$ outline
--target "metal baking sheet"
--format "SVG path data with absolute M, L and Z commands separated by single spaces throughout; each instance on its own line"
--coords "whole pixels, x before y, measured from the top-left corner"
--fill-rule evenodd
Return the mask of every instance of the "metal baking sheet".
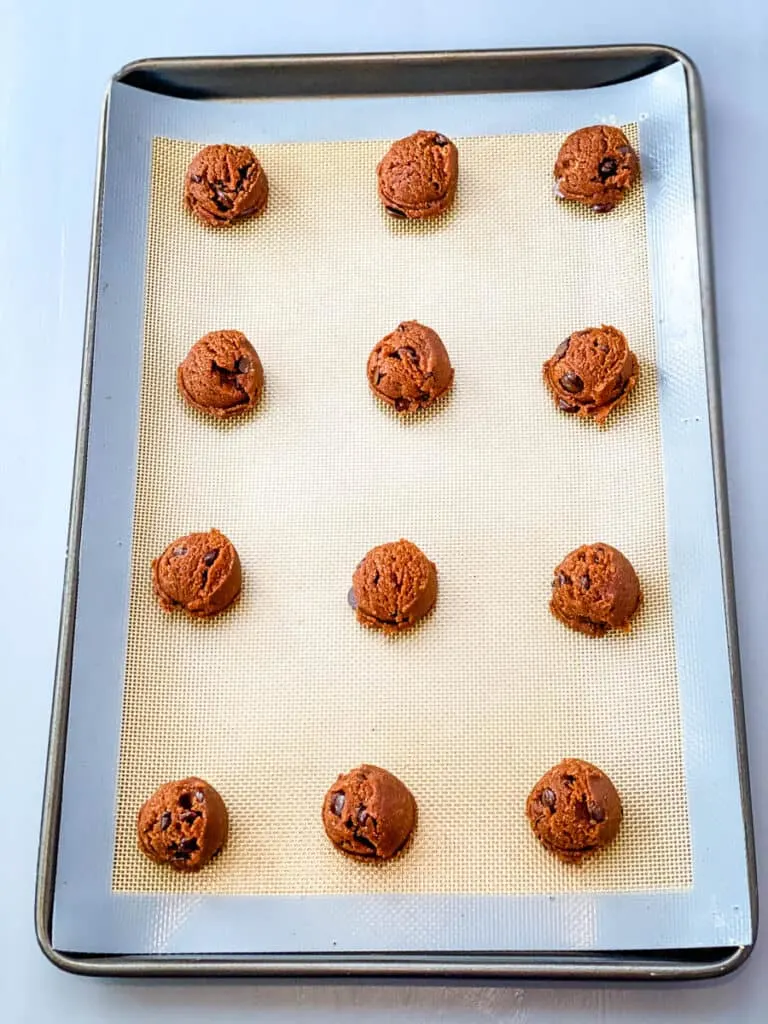
M 49 957 L 66 968 L 97 973 L 182 972 L 206 964 L 215 973 L 292 974 L 449 974 L 480 976 L 555 974 L 698 976 L 734 967 L 748 953 L 754 934 L 754 877 L 730 569 L 704 200 L 701 109 L 695 73 L 687 59 L 660 47 L 585 50 L 265 60 L 148 61 L 118 74 L 108 96 L 95 220 L 92 276 L 71 533 L 39 871 L 38 936 Z M 210 897 L 197 894 L 129 895 L 111 892 L 115 792 L 125 651 L 137 433 L 150 153 L 153 137 L 269 142 L 398 137 L 423 121 L 457 136 L 569 130 L 594 121 L 638 122 L 644 170 L 666 484 L 667 524 L 693 864 L 693 884 L 685 891 L 514 896 L 346 896 L 343 916 L 336 897 Z

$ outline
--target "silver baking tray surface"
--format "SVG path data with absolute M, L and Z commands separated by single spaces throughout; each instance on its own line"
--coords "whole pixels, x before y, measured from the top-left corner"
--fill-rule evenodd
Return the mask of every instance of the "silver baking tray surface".
M 85 974 L 503 978 L 514 976 L 692 978 L 724 973 L 744 962 L 755 940 L 757 905 L 727 510 L 706 199 L 703 112 L 697 73 L 687 57 L 664 46 L 346 56 L 146 60 L 126 67 L 114 77 L 106 97 L 100 150 L 72 510 L 38 870 L 36 925 L 41 948 L 58 967 Z M 149 185 L 153 139 L 276 143 L 394 138 L 433 124 L 453 136 L 562 132 L 599 121 L 638 125 L 655 327 L 671 593 L 691 856 L 691 883 L 678 889 L 522 895 L 379 893 L 364 896 L 155 894 L 113 891 L 112 874 L 136 470 Z

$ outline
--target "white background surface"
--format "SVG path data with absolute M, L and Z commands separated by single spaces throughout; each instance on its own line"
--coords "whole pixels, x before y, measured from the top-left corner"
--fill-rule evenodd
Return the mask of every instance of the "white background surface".
M 762 670 L 768 656 L 765 622 L 768 541 L 763 508 L 767 493 L 762 407 L 768 360 L 764 311 L 767 231 L 765 98 L 768 93 L 768 17 L 763 0 L 645 0 L 625 7 L 583 6 L 552 0 L 545 5 L 486 0 L 435 3 L 418 0 L 258 3 L 234 5 L 135 0 L 119 7 L 87 0 L 0 0 L 0 333 L 3 397 L 0 406 L 0 516 L 3 574 L 0 590 L 0 776 L 4 781 L 0 843 L 0 1020 L 7 1022 L 124 1022 L 367 1021 L 524 1022 L 763 1021 L 768 998 L 768 948 L 763 942 L 742 972 L 721 981 L 681 986 L 512 985 L 495 988 L 403 986 L 259 986 L 252 983 L 109 982 L 63 976 L 35 948 L 32 913 L 35 858 L 69 499 L 98 119 L 105 82 L 122 63 L 144 56 L 663 42 L 683 48 L 698 64 L 704 80 L 710 137 L 711 187 L 725 413 L 741 636 L 759 853 L 768 848 L 768 750 L 762 735 L 768 722 L 768 699 Z

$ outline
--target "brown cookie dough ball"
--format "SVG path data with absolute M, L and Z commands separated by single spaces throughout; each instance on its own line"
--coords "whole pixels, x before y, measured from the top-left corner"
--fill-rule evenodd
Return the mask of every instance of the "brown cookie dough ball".
M 455 195 L 458 173 L 458 153 L 455 145 L 444 135 L 431 131 L 419 131 L 394 143 L 380 162 L 377 169 L 379 196 L 388 214 L 399 219 L 424 219 L 439 215 L 449 208 Z
M 370 550 L 353 574 L 353 584 L 349 599 L 361 624 L 391 634 L 408 630 L 431 611 L 437 599 L 437 568 L 415 544 L 403 539 L 381 545 Z
M 193 533 L 174 540 L 152 564 L 152 574 L 154 590 L 162 608 L 169 613 L 180 607 L 192 616 L 199 618 L 212 617 L 229 607 L 241 593 L 241 567 L 238 554 L 232 543 L 215 528 L 207 533 Z
M 365 764 L 348 773 L 340 775 L 325 795 L 322 811 L 322 819 L 326 833 L 333 844 L 344 853 L 361 858 L 384 860 L 391 858 L 404 846 L 413 830 L 416 819 L 416 803 L 410 791 L 398 778 L 381 768 Z
M 263 389 L 264 375 L 259 356 L 244 334 L 232 329 L 208 333 L 195 343 L 177 370 L 177 385 L 182 396 L 195 410 L 223 419 L 240 415 L 252 409 L 258 402 Z
M 568 627 L 594 637 L 604 636 L 611 628 L 629 632 L 630 621 L 641 604 L 642 594 L 638 578 L 633 567 L 621 552 L 606 544 L 599 543 L 591 545 L 584 545 L 568 554 L 554 571 L 550 608 L 554 616 Z
M 259 213 L 266 204 L 268 196 L 268 184 L 265 172 L 250 147 L 218 144 L 205 147 L 191 161 L 185 178 L 185 202 L 189 210 L 207 225 L 216 227 L 225 226 Z
M 544 363 L 543 372 L 545 381 L 553 395 L 557 407 L 563 412 L 593 419 L 602 425 L 614 409 L 625 401 L 637 382 L 639 374 L 639 364 L 623 333 L 614 327 L 604 325 L 600 328 L 589 328 L 575 332 L 559 345 L 553 356 Z
M 220 852 L 226 840 L 228 831 L 228 813 L 221 796 L 210 784 L 195 776 L 164 784 L 144 803 L 139 812 L 137 822 L 139 848 L 145 855 L 158 864 L 168 864 L 179 872 L 197 872 Z
M 568 136 L 559 151 L 554 170 L 556 196 L 561 199 L 576 201 L 591 208 L 595 213 L 609 213 L 622 199 L 637 178 L 639 167 L 638 158 L 624 133 L 618 128 L 607 125 L 598 125 L 580 129 Z
M 546 849 L 564 861 L 575 863 L 609 845 L 616 838 L 622 819 L 622 805 L 619 795 L 610 779 L 599 769 L 587 762 L 572 758 L 566 758 L 550 770 L 536 783 L 527 799 L 526 813 L 534 833 Z
M 400 413 L 411 413 L 429 406 L 452 387 L 454 373 L 448 354 L 440 337 L 431 329 L 415 321 L 408 321 L 400 324 L 397 329 L 379 341 L 370 354 L 367 364 L 368 381 L 373 393 Z

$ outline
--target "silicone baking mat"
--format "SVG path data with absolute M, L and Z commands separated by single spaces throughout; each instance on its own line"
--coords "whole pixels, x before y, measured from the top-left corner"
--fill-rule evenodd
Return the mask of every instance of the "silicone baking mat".
M 550 171 L 563 134 L 459 138 L 460 184 L 453 212 L 430 225 L 395 222 L 383 215 L 375 193 L 375 167 L 388 141 L 255 145 L 271 183 L 266 214 L 227 231 L 208 231 L 182 209 L 184 169 L 198 146 L 161 137 L 153 143 L 131 593 L 119 771 L 113 890 L 237 894 L 435 893 L 523 894 L 677 889 L 691 884 L 691 860 L 666 544 L 663 474 L 643 185 L 608 217 L 553 201 Z M 566 754 L 594 761 L 610 774 L 622 796 L 626 817 L 617 843 L 579 868 L 562 865 L 537 846 L 524 816 L 525 795 L 541 773 Z M 412 849 L 389 865 L 359 864 L 333 851 L 319 822 L 322 796 L 337 774 L 363 761 L 385 766 L 406 781 L 419 802 L 419 825 Z M 541 381 L 541 363 L 572 330 L 604 322 L 621 327 L 641 362 L 640 386 L 604 430 L 557 413 Z M 151 864 L 136 850 L 135 815 L 158 783 L 188 774 L 199 774 L 219 788 L 231 812 L 230 840 L 222 856 L 197 876 L 181 876 Z M 552 568 L 569 549 L 595 539 L 618 546 L 636 566 L 647 599 L 632 633 L 595 641 L 565 630 L 547 612 Z M 417 543 L 439 567 L 440 595 L 434 615 L 412 634 L 392 640 L 360 628 L 346 602 L 352 571 L 369 547 L 403 536 Z M 204 624 L 162 614 L 152 597 L 149 562 L 177 535 L 217 526 L 240 551 L 244 574 L 242 601 L 224 617 Z M 404 319 L 418 319 L 439 331 L 456 369 L 455 391 L 432 415 L 401 420 L 377 404 L 367 388 L 364 363 L 373 343 Z M 252 340 L 264 364 L 267 388 L 256 415 L 224 426 L 189 411 L 177 395 L 174 370 L 196 338 L 216 328 L 239 328 Z

